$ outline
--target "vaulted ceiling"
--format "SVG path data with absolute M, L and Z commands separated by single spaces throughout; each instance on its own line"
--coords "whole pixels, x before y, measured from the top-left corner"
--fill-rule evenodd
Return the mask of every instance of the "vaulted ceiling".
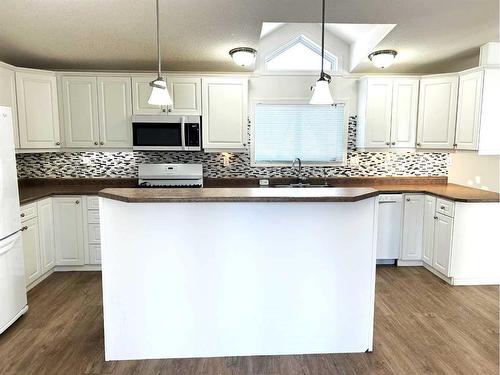
M 53 69 L 134 70 L 155 70 L 155 0 L 3 0 L 0 15 L 0 60 L 20 66 Z M 432 73 L 467 68 L 477 64 L 479 46 L 486 42 L 499 39 L 499 5 L 497 0 L 327 0 L 326 20 L 330 23 L 388 23 L 397 25 L 377 47 L 395 49 L 406 57 L 390 68 L 390 72 Z M 263 22 L 319 22 L 321 15 L 321 0 L 161 0 L 161 38 L 163 49 L 165 70 L 234 71 L 242 70 L 229 59 L 228 51 L 235 46 L 249 46 L 257 48 Z M 367 59 L 355 69 L 361 72 L 374 71 Z

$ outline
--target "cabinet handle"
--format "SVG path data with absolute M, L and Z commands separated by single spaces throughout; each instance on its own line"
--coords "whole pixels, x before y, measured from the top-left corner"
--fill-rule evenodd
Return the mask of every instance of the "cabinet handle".
M 434 219 L 437 220 L 439 218 L 436 216 L 434 216 Z
M 397 142 L 393 142 L 390 144 L 394 146 L 396 143 Z
M 243 142 L 243 146 L 246 146 L 248 144 L 244 143 Z
M 55 143 L 58 147 L 61 143 L 59 141 Z
M 103 143 L 101 140 L 100 145 L 104 145 L 104 141 Z
M 166 108 L 162 108 L 161 110 L 162 112 L 166 112 Z
M 411 198 L 407 197 L 409 198 L 406 198 L 406 201 L 409 201 L 407 202 L 411 201 Z
M 21 229 L 21 231 L 24 231 L 28 229 L 28 227 L 27 226 L 23 226 Z
M 386 142 L 385 144 L 389 146 L 390 144 L 390 142 Z
M 95 140 L 94 145 L 98 146 L 96 145 L 98 145 L 100 144 L 96 141 Z
M 447 208 L 443 205 L 441 205 L 440 208 L 441 210 L 445 210 Z
M 169 113 L 173 111 L 172 110 L 171 108 L 168 108 L 168 111 Z
M 421 147 L 421 143 L 416 143 L 417 148 L 418 147 Z
M 80 202 L 79 200 L 76 200 L 75 203 L 76 204 L 78 205 Z
M 25 215 L 26 214 L 22 213 L 21 212 L 20 217 L 25 217 Z

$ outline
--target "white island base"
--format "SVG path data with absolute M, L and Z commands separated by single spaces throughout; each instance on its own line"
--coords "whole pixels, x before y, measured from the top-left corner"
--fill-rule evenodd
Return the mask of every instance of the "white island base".
M 266 202 L 128 203 L 100 197 L 105 345 L 106 360 L 325 353 L 372 351 L 375 281 L 375 197 L 353 202 L 294 202 L 274 203 Z

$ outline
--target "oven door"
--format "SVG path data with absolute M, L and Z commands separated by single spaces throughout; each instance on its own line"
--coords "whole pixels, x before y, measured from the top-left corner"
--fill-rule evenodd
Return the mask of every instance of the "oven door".
M 142 150 L 146 151 L 150 150 L 177 151 L 182 151 L 184 148 L 184 124 L 182 120 L 178 122 L 133 122 L 133 150 Z

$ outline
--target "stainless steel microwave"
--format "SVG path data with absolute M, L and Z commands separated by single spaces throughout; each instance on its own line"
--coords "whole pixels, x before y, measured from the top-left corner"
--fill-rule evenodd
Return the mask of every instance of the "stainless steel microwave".
M 200 116 L 177 116 L 155 115 L 136 115 L 132 117 L 133 141 L 133 150 L 152 151 L 152 150 L 161 151 L 201 151 L 201 120 Z

